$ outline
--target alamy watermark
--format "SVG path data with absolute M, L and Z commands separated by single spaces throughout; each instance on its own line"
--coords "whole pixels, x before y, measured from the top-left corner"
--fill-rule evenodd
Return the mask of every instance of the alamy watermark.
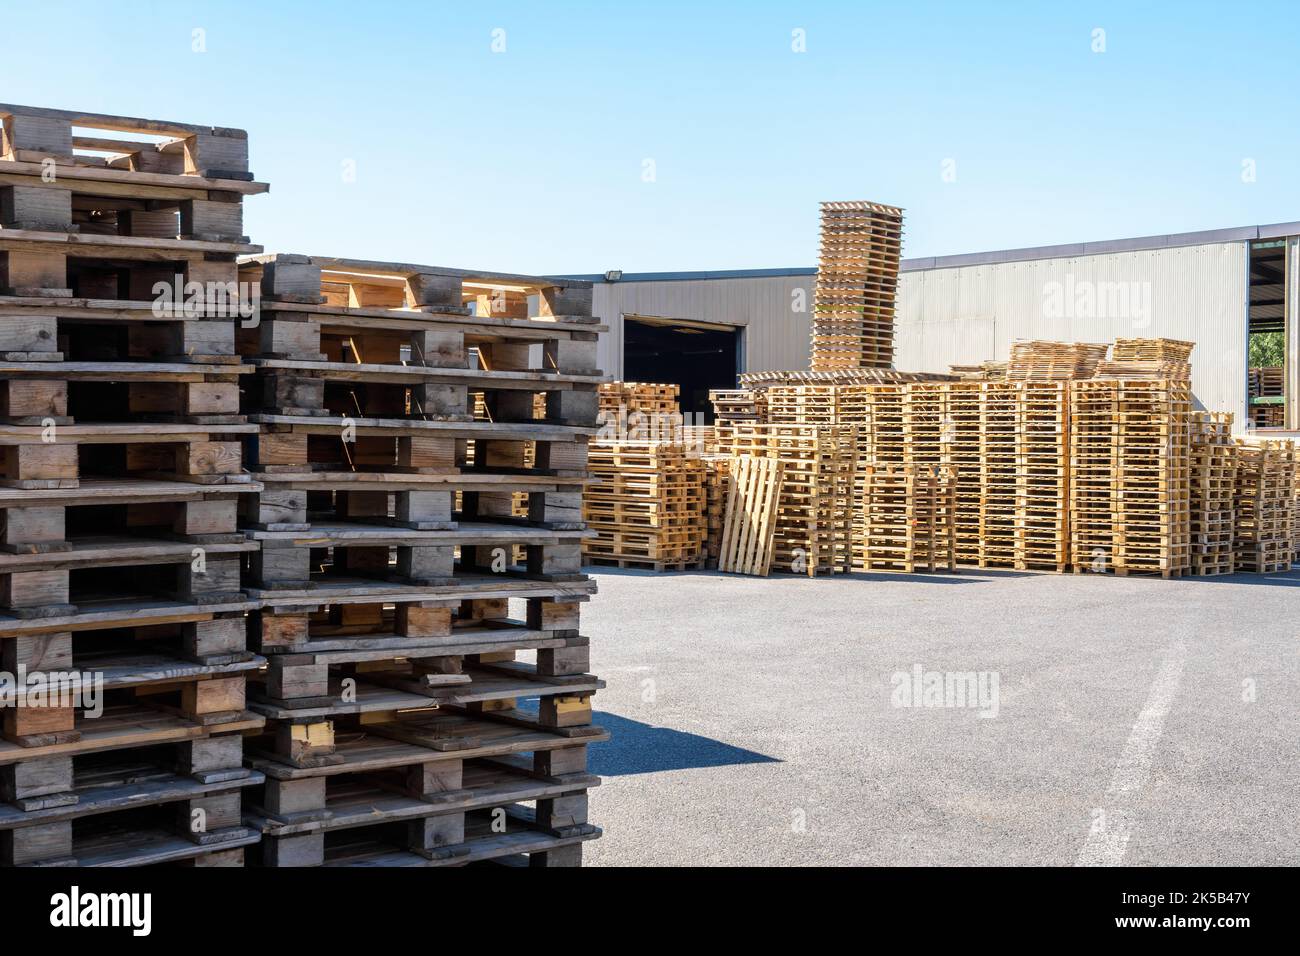
M 23 707 L 53 709 L 73 708 L 83 711 L 86 717 L 94 719 L 103 715 L 104 679 L 101 671 L 29 671 L 25 665 L 19 664 L 16 672 L 0 671 L 0 708 Z
M 1064 282 L 1054 281 L 1045 283 L 1043 289 L 1043 317 L 1048 318 L 1118 319 L 1128 320 L 1134 328 L 1144 328 L 1150 325 L 1152 316 L 1152 283 L 1148 281 L 1101 281 L 1078 279 L 1071 273 L 1066 275 Z
M 899 708 L 952 708 L 977 709 L 979 718 L 996 718 L 999 711 L 999 671 L 947 671 L 927 670 L 917 662 L 910 671 L 896 671 L 891 678 L 892 689 L 891 704 Z
M 152 309 L 154 316 L 160 318 L 239 318 L 243 327 L 254 328 L 260 324 L 260 287 L 255 283 L 240 281 L 186 281 L 184 275 L 178 273 L 169 281 L 157 281 L 152 288 L 154 299 Z

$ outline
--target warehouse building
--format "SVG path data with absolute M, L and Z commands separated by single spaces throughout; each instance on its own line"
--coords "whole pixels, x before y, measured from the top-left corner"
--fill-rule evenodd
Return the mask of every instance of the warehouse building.
M 1286 428 L 1300 428 L 1300 293 L 1300 221 L 1230 229 L 1031 248 L 903 261 L 898 295 L 896 368 L 908 371 L 947 372 L 950 365 L 1004 359 L 1017 338 L 1104 342 L 1119 337 L 1165 337 L 1194 341 L 1193 388 L 1205 409 L 1233 412 L 1240 427 L 1248 420 L 1251 336 L 1268 337 L 1279 358 L 1284 397 L 1265 400 L 1283 404 Z M 628 273 L 582 276 L 595 282 L 594 311 L 611 328 L 600 344 L 600 366 L 619 379 L 679 383 L 684 411 L 706 412 L 708 389 L 732 387 L 739 372 L 807 368 L 815 267 L 708 272 Z

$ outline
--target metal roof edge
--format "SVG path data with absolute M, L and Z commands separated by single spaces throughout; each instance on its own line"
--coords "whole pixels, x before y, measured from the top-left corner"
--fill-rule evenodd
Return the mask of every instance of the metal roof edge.
M 912 272 L 977 265 L 982 265 L 1174 248 L 1218 243 L 1280 238 L 1300 234 L 1300 220 L 1269 224 L 1099 241 L 989 251 L 945 256 L 902 259 L 899 271 Z M 618 282 L 634 282 L 707 280 L 816 275 L 817 267 L 787 267 L 783 268 L 624 273 Z M 572 274 L 552 277 L 559 279 L 582 280 L 597 283 L 608 282 L 603 274 Z

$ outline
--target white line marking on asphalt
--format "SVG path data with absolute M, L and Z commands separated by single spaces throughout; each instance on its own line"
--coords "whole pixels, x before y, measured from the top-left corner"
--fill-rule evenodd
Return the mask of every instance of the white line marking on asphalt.
M 1117 866 L 1123 859 L 1132 831 L 1131 802 L 1147 783 L 1151 764 L 1170 708 L 1178 690 L 1186 658 L 1186 647 L 1181 642 L 1170 648 L 1152 685 L 1145 705 L 1133 727 L 1104 798 L 1104 804 L 1076 861 L 1076 866 Z

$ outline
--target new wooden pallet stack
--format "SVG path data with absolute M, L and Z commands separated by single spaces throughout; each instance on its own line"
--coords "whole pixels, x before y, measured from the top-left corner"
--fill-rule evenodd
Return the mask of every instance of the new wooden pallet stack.
M 1017 511 L 1020 483 L 1017 457 L 1020 422 L 1020 389 L 1015 381 L 984 383 L 982 395 L 980 453 L 980 518 L 978 566 L 982 568 L 1015 568 L 1017 560 Z
M 647 441 L 672 441 L 684 423 L 680 409 L 679 385 L 615 381 L 602 384 L 599 389 L 600 423 L 605 431 L 601 436 L 612 440 Z
M 701 459 L 705 469 L 706 532 L 705 541 L 705 566 L 711 569 L 716 568 L 721 549 L 726 507 L 730 488 L 730 456 L 720 455 L 704 455 Z
M 547 865 L 578 865 L 582 843 L 600 834 L 587 820 L 587 746 L 607 736 L 591 723 L 591 696 L 603 684 L 592 675 L 578 611 L 596 588 L 581 568 L 582 489 L 587 477 L 587 442 L 596 432 L 598 372 L 589 283 L 293 254 L 247 260 L 243 275 L 262 289 L 262 322 L 241 334 L 240 347 L 258 373 L 249 398 L 260 433 L 250 439 L 250 464 L 263 487 L 244 510 L 247 534 L 261 545 L 248 569 L 248 590 L 257 605 L 249 630 L 269 664 L 250 703 L 268 722 L 268 730 L 251 745 L 251 765 L 267 779 L 245 812 L 262 834 L 263 865 L 442 866 L 489 860 Z M 520 651 L 536 651 L 535 665 L 515 660 Z M 516 514 L 517 495 L 527 495 L 527 516 Z M 510 600 L 523 602 L 523 618 L 510 616 Z M 482 394 L 484 417 L 473 415 L 474 395 Z
M 1095 377 L 1109 379 L 1167 379 L 1190 380 L 1190 356 L 1194 346 L 1192 342 L 1160 338 L 1120 338 L 1114 343 L 1111 358 L 1097 363 Z
M 742 389 L 710 390 L 709 396 L 714 412 L 715 436 L 720 450 L 730 442 L 734 431 L 734 426 L 740 423 L 759 424 L 768 422 L 768 404 L 766 391 L 761 389 L 740 388 Z
M 242 201 L 268 189 L 248 172 L 248 143 L 242 130 L 0 104 L 0 444 L 3 448 L 0 639 L 4 670 L 67 674 L 59 699 L 24 698 L 5 710 L 0 760 L 0 864 L 74 863 L 93 867 L 153 864 L 238 865 L 258 836 L 240 823 L 240 791 L 262 779 L 242 766 L 242 734 L 261 727 L 263 719 L 245 709 L 245 677 L 262 663 L 246 647 L 240 559 L 253 548 L 237 529 L 238 499 L 258 490 L 241 468 L 240 438 L 257 429 L 240 415 L 239 381 L 249 370 L 235 353 L 236 328 L 249 312 L 237 284 L 236 255 L 261 251 L 242 235 Z
M 867 466 L 865 487 L 861 504 L 865 515 L 859 570 L 909 573 L 956 569 L 955 508 L 956 482 L 951 469 L 934 465 L 882 465 Z
M 1013 342 L 1005 378 L 1014 381 L 1053 381 L 1087 379 L 1093 377 L 1099 363 L 1105 359 L 1109 348 L 1109 344 L 1073 343 L 1036 340 Z
M 948 388 L 950 435 L 944 464 L 952 470 L 954 485 L 954 539 L 955 558 L 958 564 L 978 566 L 981 554 L 980 536 L 983 496 L 982 492 L 983 464 L 981 443 L 984 387 L 980 381 L 952 383 Z
M 1235 546 L 1237 463 L 1237 447 L 1232 437 L 1232 413 L 1193 412 L 1191 442 L 1191 553 L 1192 573 L 1201 576 L 1229 574 L 1235 570 Z
M 821 204 L 821 241 L 812 325 L 811 368 L 815 371 L 848 368 L 892 368 L 894 352 L 894 319 L 902 236 L 902 209 L 870 202 L 825 202 Z
M 1276 573 L 1290 570 L 1294 559 L 1296 526 L 1295 492 L 1297 461 L 1295 445 L 1290 441 L 1237 440 L 1235 562 L 1237 570 L 1258 573 Z
M 841 385 L 780 385 L 770 387 L 766 390 L 767 404 L 767 422 L 774 424 L 802 424 L 806 425 L 839 424 L 841 415 Z
M 1136 381 L 1095 379 L 1071 383 L 1072 560 L 1075 571 L 1113 571 L 1118 574 L 1157 573 L 1164 577 L 1177 577 L 1190 569 L 1191 392 L 1188 383 L 1174 380 Z
M 1285 392 L 1284 385 L 1284 368 L 1280 366 L 1256 367 L 1249 368 L 1249 389 L 1251 422 L 1255 428 L 1284 428 L 1286 423 L 1285 407 L 1283 400 Z
M 1018 570 L 1065 571 L 1069 565 L 1069 432 L 1068 428 L 1069 382 L 1017 382 L 1015 566 Z
M 705 465 L 682 444 L 671 442 L 601 442 L 590 444 L 591 475 L 598 482 L 589 489 L 585 502 L 585 517 L 593 536 L 584 541 L 584 555 L 589 564 L 644 568 L 660 571 L 700 568 L 705 559 L 706 520 Z
M 772 570 L 811 575 L 851 571 L 853 555 L 853 486 L 856 469 L 856 427 L 839 425 L 765 425 L 737 424 L 732 442 L 733 455 L 776 458 L 783 462 L 782 484 L 773 549 Z

